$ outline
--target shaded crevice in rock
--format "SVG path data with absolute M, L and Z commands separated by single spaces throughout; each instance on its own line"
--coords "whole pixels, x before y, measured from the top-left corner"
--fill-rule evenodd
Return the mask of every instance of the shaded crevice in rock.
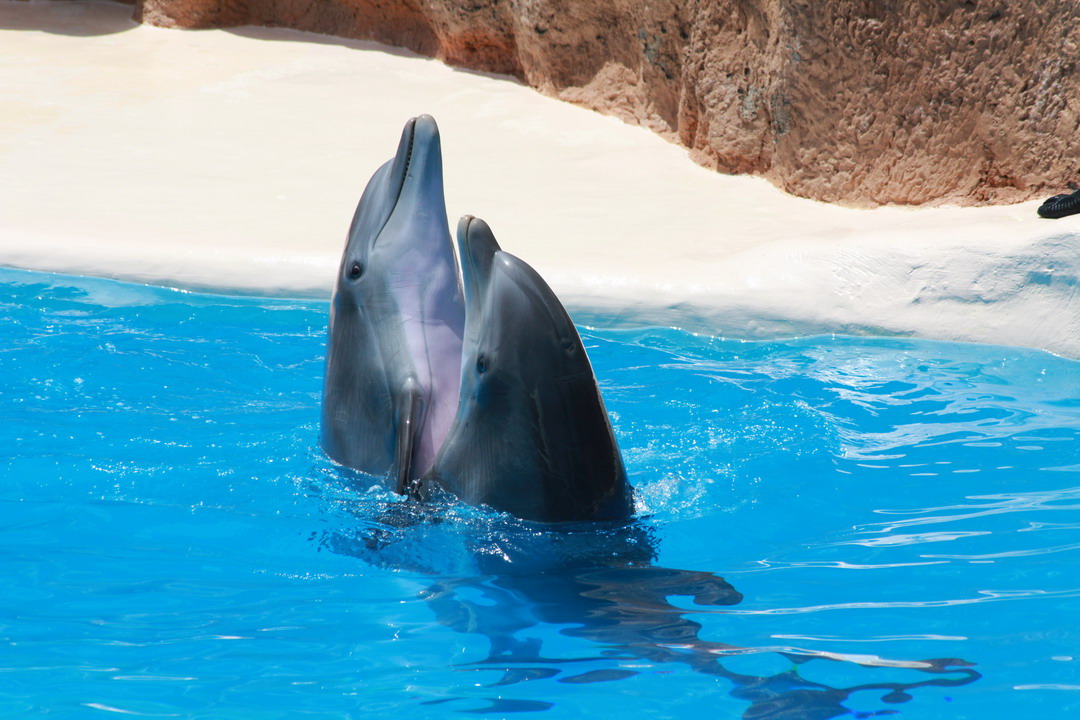
M 460 67 L 512 75 L 547 94 L 639 124 L 689 148 L 693 160 L 722 172 L 760 174 L 795 195 L 859 206 L 945 202 L 976 204 L 1020 201 L 1055 191 L 1080 178 L 1078 57 L 1080 34 L 1077 0 L 942 0 L 819 2 L 812 0 L 661 0 L 647 4 L 631 0 L 588 3 L 573 0 L 136 0 L 136 20 L 163 26 L 193 28 L 251 25 L 277 26 L 397 45 Z

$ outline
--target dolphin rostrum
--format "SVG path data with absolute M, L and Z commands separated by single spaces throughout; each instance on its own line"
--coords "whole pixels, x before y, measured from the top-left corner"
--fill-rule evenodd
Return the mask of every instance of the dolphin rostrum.
M 458 404 L 464 309 L 453 245 L 449 234 L 443 191 L 441 144 L 437 125 L 430 116 L 422 115 L 407 122 L 395 157 L 377 170 L 365 188 L 351 224 L 331 304 L 322 407 L 321 444 L 326 453 L 337 462 L 360 471 L 387 478 L 396 491 L 404 492 L 408 482 L 423 475 L 430 467 L 453 422 Z
M 481 219 L 465 216 L 457 229 L 466 304 L 466 314 L 459 403 L 456 418 L 432 469 L 414 485 L 413 492 L 422 498 L 437 486 L 472 504 L 482 503 L 526 520 L 546 522 L 626 519 L 632 512 L 632 497 L 619 449 L 586 352 L 572 321 L 547 283 L 527 263 L 501 250 L 489 227 Z

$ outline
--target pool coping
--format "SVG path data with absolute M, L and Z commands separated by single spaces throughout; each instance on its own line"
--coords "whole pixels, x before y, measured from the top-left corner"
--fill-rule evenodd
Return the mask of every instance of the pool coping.
M 400 50 L 285 30 L 179 31 L 134 25 L 127 5 L 97 1 L 0 0 L 0 77 L 21 91 L 17 111 L 0 120 L 6 143 L 0 143 L 0 265 L 223 293 L 328 298 L 349 219 L 366 177 L 393 152 L 403 119 L 421 109 L 435 113 L 443 130 L 450 225 L 465 211 L 488 219 L 504 248 L 537 267 L 578 321 L 594 325 L 664 325 L 726 337 L 754 339 L 824 333 L 894 335 L 1032 347 L 1080 358 L 1080 215 L 1051 222 L 1035 217 L 1035 203 L 983 208 L 841 208 L 792 197 L 756 178 L 721 176 L 692 164 L 685 151 L 641 129 L 542 96 L 510 79 L 458 71 Z M 347 118 L 329 116 L 340 105 Z

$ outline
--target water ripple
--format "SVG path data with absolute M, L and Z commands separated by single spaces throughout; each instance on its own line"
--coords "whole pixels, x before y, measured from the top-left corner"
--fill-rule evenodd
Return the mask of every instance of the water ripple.
M 851 602 L 797 607 L 782 607 L 755 609 L 734 608 L 722 611 L 713 611 L 734 615 L 793 615 L 843 610 L 922 608 L 948 607 L 1017 600 L 1038 599 L 1071 598 L 1080 597 L 1080 588 L 1057 591 L 1035 590 L 979 590 L 979 597 L 971 597 L 940 600 L 886 601 Z
M 639 519 L 629 528 L 541 528 L 449 501 L 416 509 L 370 479 L 344 473 L 318 450 L 318 423 L 327 304 L 226 298 L 1 270 L 6 282 L 0 331 L 0 472 L 0 591 L 8 618 L 0 638 L 14 654 L 2 667 L 7 711 L 28 715 L 104 713 L 197 717 L 366 714 L 410 718 L 457 711 L 797 718 L 882 715 L 911 700 L 910 717 L 1066 717 L 1080 713 L 1071 663 L 1080 635 L 1074 628 L 1080 503 L 1080 364 L 1029 350 L 890 339 L 824 337 L 765 342 L 734 342 L 661 328 L 582 331 L 638 496 Z M 888 648 L 891 659 L 862 651 Z

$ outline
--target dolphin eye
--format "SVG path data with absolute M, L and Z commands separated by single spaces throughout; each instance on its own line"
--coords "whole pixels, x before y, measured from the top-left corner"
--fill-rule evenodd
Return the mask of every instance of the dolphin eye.
M 476 364 L 477 373 L 482 374 L 486 372 L 488 365 L 486 357 L 482 354 L 480 354 L 477 359 Z
M 354 262 L 351 267 L 349 273 L 349 278 L 354 279 L 359 278 L 363 272 L 363 268 L 360 262 Z

